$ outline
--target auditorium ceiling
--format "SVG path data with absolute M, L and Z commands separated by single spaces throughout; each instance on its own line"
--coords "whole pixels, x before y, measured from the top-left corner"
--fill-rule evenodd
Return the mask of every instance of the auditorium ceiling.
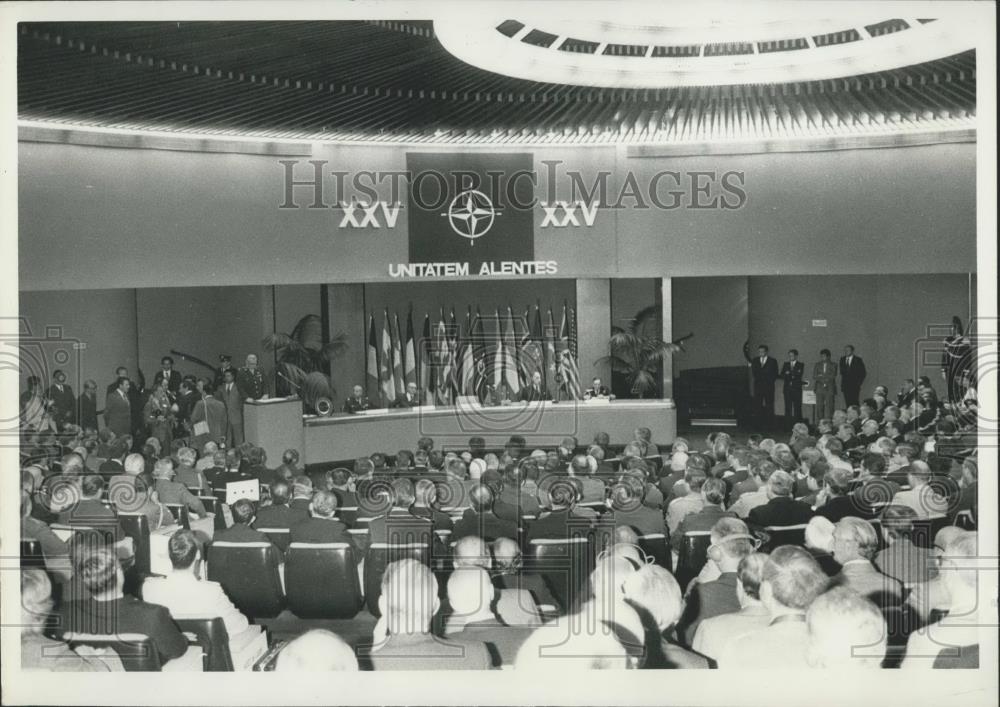
M 687 27 L 547 26 L 527 18 L 486 18 L 476 30 L 490 41 L 513 47 L 505 67 L 491 64 L 489 51 L 470 52 L 467 41 L 456 41 L 455 24 L 443 21 L 370 21 L 27 23 L 19 25 L 19 119 L 25 124 L 298 140 L 478 144 L 673 144 L 765 140 L 813 140 L 917 135 L 943 138 L 974 133 L 976 112 L 976 57 L 974 49 L 933 18 L 871 18 L 855 25 L 764 26 L 713 33 Z M 927 36 L 949 38 L 929 45 Z

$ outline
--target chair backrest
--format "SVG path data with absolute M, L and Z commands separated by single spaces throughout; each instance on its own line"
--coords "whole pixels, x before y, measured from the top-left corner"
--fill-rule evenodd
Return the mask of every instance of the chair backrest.
M 805 546 L 805 536 L 806 524 L 799 524 L 788 526 L 768 526 L 763 529 L 769 538 L 766 547 L 769 551 L 783 545 L 788 545 Z
M 934 539 L 938 531 L 950 523 L 949 517 L 943 515 L 920 518 L 913 521 L 913 528 L 911 532 L 911 540 L 915 546 L 929 549 L 934 547 Z
M 589 576 L 594 567 L 595 553 L 591 537 L 582 535 L 566 538 L 537 538 L 529 541 L 524 560 L 524 570 L 541 574 L 553 595 L 565 611 L 572 611 L 587 597 Z
M 349 528 L 355 528 L 359 510 L 357 506 L 346 506 L 337 508 L 337 517 Z
M 429 566 L 431 554 L 431 545 L 423 543 L 374 543 L 369 546 L 366 556 L 364 570 L 364 587 L 365 602 L 369 612 L 375 616 L 381 616 L 378 603 L 381 593 L 381 582 L 386 568 L 393 562 L 404 559 L 413 558 Z
M 668 534 L 655 533 L 638 536 L 638 545 L 646 555 L 653 557 L 656 564 L 670 571 L 673 570 L 672 554 Z
M 216 513 L 217 504 L 220 503 L 215 495 L 197 495 L 207 513 Z
M 281 612 L 285 604 L 285 600 L 278 569 L 280 552 L 270 543 L 257 542 L 243 543 L 217 541 L 210 544 L 207 551 L 208 579 L 220 583 L 231 600 L 243 613 L 251 617 L 273 618 Z
M 681 540 L 677 570 L 675 574 L 682 591 L 686 590 L 687 584 L 700 573 L 707 561 L 707 550 L 711 542 L 711 531 L 691 531 L 684 533 Z
M 190 530 L 190 521 L 188 507 L 184 504 L 164 504 L 170 511 L 173 515 L 175 519 L 181 526 L 184 530 Z
M 967 509 L 958 512 L 955 517 L 954 524 L 964 530 L 973 531 L 977 530 L 977 523 L 971 510 Z
M 290 528 L 275 528 L 257 527 L 256 529 L 268 536 L 269 540 L 282 552 L 288 549 L 290 542 Z
M 31 538 L 21 538 L 20 545 L 20 565 L 22 568 L 45 567 L 44 558 L 39 540 Z
M 193 634 L 194 642 L 189 637 L 189 643 L 195 643 L 201 647 L 203 654 L 203 672 L 230 672 L 234 670 L 229 644 L 229 636 L 222 617 L 192 619 L 190 618 L 173 620 L 184 634 Z
M 119 522 L 125 534 L 133 540 L 135 555 L 135 569 L 142 576 L 150 575 L 151 569 L 150 544 L 150 530 L 148 517 L 142 513 L 133 513 L 119 512 L 118 516 Z
M 363 603 L 356 559 L 352 547 L 346 543 L 295 543 L 290 544 L 286 555 L 285 568 L 285 582 L 289 608 L 299 619 L 350 619 L 356 615 Z
M 64 639 L 73 647 L 85 645 L 100 649 L 110 648 L 118 654 L 126 671 L 134 671 L 147 672 L 161 670 L 161 661 L 158 653 L 150 637 L 144 634 L 133 633 L 99 634 L 76 633 L 72 632 L 63 635 Z

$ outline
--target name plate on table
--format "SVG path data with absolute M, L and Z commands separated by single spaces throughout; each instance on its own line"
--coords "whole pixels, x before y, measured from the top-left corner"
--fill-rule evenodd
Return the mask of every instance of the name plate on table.
M 251 480 L 228 482 L 226 485 L 226 504 L 232 506 L 236 501 L 244 498 L 256 502 L 260 500 L 260 486 L 258 480 Z
M 355 414 L 366 416 L 379 416 L 389 414 L 390 410 L 386 408 L 372 408 L 367 410 L 359 411 Z
M 609 405 L 611 402 L 610 398 L 606 397 L 592 397 L 592 398 L 585 400 L 585 404 L 593 406 Z

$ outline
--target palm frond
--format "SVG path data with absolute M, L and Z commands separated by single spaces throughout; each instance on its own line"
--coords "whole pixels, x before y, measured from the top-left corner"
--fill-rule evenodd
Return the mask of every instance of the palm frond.
M 350 347 L 347 342 L 347 338 L 345 334 L 341 332 L 336 335 L 328 342 L 323 345 L 320 351 L 320 354 L 323 360 L 328 361 L 344 354 Z
M 314 406 L 319 399 L 324 397 L 332 399 L 334 394 L 332 386 L 328 377 L 324 374 L 316 370 L 305 375 L 301 385 L 301 398 L 308 406 Z
M 288 346 L 293 340 L 290 335 L 285 333 L 275 332 L 264 337 L 261 342 L 264 349 L 272 351 L 280 350 Z
M 600 367 L 608 364 L 614 371 L 628 375 L 637 368 L 636 362 L 622 357 L 611 354 L 600 358 L 595 361 L 595 366 Z
M 317 315 L 311 314 L 302 317 L 296 325 L 292 332 L 291 337 L 303 347 L 315 351 L 321 350 L 323 346 L 323 327 L 321 318 Z

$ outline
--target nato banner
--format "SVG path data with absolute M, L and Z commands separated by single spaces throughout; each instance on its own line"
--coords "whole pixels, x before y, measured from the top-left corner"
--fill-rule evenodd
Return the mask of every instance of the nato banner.
M 453 264 L 472 275 L 493 271 L 497 264 L 533 262 L 534 258 L 534 230 L 533 226 L 534 190 L 533 155 L 529 153 L 477 154 L 445 153 L 407 153 L 407 167 L 410 177 L 408 212 L 409 247 L 408 258 L 410 264 Z

